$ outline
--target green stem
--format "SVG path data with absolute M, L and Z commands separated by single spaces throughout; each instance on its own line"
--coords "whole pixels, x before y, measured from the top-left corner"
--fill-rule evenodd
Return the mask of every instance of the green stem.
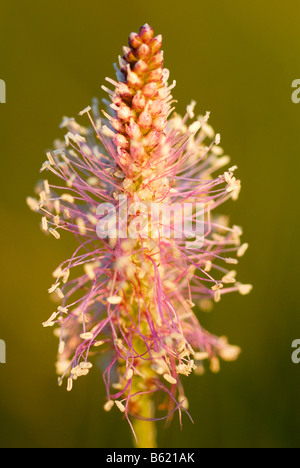
M 157 443 L 156 439 L 157 435 L 155 423 L 154 421 L 147 421 L 135 419 L 133 423 L 138 441 L 137 445 L 135 441 L 136 448 L 157 448 Z M 154 416 L 153 403 L 150 398 L 144 396 L 142 403 L 142 409 L 141 416 L 148 418 L 153 418 Z

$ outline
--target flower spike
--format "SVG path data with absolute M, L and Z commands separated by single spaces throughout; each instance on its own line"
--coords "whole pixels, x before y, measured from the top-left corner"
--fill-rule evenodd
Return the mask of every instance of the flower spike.
M 236 280 L 236 270 L 231 268 L 246 251 L 249 245 L 241 242 L 242 229 L 237 226 L 230 227 L 228 219 L 217 212 L 225 201 L 238 198 L 241 183 L 234 175 L 236 166 L 220 174 L 219 170 L 230 162 L 220 146 L 220 137 L 208 123 L 209 113 L 195 117 L 195 101 L 190 104 L 184 117 L 174 113 L 172 93 L 175 83 L 169 85 L 169 71 L 163 67 L 162 37 L 154 35 L 153 29 L 146 23 L 138 33 L 132 33 L 116 68 L 116 80 L 107 78 L 110 87 L 102 86 L 108 96 L 101 114 L 97 100 L 80 113 L 80 121 L 88 121 L 86 126 L 72 118 L 64 118 L 61 126 L 66 132 L 64 141 L 56 141 L 54 150 L 49 152 L 41 170 L 48 173 L 47 180 L 37 186 L 37 198 L 27 198 L 29 207 L 42 215 L 41 229 L 58 241 L 67 230 L 78 239 L 78 249 L 53 272 L 55 282 L 48 291 L 60 304 L 43 326 L 52 327 L 59 340 L 57 370 L 60 385 L 66 379 L 68 392 L 72 390 L 74 381 L 90 372 L 98 355 L 103 355 L 103 375 L 107 396 L 103 409 L 108 412 L 115 406 L 130 422 L 133 417 L 138 421 L 171 418 L 176 410 L 187 413 L 188 403 L 180 377 L 193 373 L 202 374 L 206 360 L 214 373 L 220 370 L 219 359 L 231 361 L 238 357 L 240 348 L 228 344 L 227 338 L 213 336 L 201 327 L 196 316 L 196 306 L 206 312 L 227 293 L 236 291 L 243 295 L 250 293 L 251 285 L 243 285 Z

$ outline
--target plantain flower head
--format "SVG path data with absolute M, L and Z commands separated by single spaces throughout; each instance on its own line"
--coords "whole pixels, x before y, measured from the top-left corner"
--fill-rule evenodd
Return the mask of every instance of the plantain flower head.
M 131 419 L 149 420 L 170 418 L 176 410 L 187 412 L 188 406 L 181 379 L 191 373 L 202 374 L 206 360 L 214 373 L 220 369 L 220 359 L 231 361 L 238 357 L 240 348 L 228 344 L 227 338 L 214 336 L 201 327 L 195 313 L 196 308 L 207 311 L 227 293 L 235 291 L 246 295 L 252 288 L 237 281 L 235 266 L 249 245 L 241 242 L 242 228 L 229 225 L 228 218 L 219 213 L 220 206 L 229 199 L 237 200 L 241 182 L 233 175 L 237 167 L 221 170 L 230 162 L 220 146 L 220 137 L 208 123 L 209 113 L 194 118 L 195 102 L 190 103 L 184 118 L 174 112 L 172 93 L 175 83 L 169 84 L 169 71 L 163 67 L 162 36 L 154 36 L 153 29 L 148 24 L 129 36 L 129 46 L 124 48 L 116 70 L 116 80 L 105 78 L 111 87 L 103 87 L 109 98 L 104 101 L 105 109 L 100 113 L 98 100 L 80 113 L 78 121 L 65 117 L 61 125 L 65 132 L 64 141 L 56 141 L 54 150 L 48 152 L 41 171 L 49 176 L 37 186 L 37 198 L 28 198 L 28 205 L 42 216 L 41 229 L 58 240 L 68 230 L 78 239 L 78 249 L 53 272 L 54 280 L 49 292 L 60 304 L 43 326 L 52 327 L 59 340 L 57 368 L 60 385 L 66 380 L 69 392 L 79 377 L 87 375 L 97 362 L 102 368 L 107 398 L 103 408 L 109 412 L 115 405 L 131 423 Z

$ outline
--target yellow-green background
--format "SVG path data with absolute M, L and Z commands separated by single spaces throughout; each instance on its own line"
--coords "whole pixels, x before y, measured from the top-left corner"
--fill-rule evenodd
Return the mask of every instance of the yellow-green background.
M 103 412 L 104 390 L 100 371 L 94 369 L 90 376 L 79 381 L 71 394 L 57 387 L 54 366 L 57 343 L 50 330 L 44 330 L 40 325 L 53 311 L 47 292 L 53 269 L 70 254 L 73 246 L 67 236 L 59 242 L 43 236 L 39 229 L 39 218 L 26 208 L 25 199 L 33 190 L 46 149 L 50 148 L 54 139 L 63 135 L 58 126 L 63 115 L 73 116 L 88 105 L 93 96 L 105 97 L 100 87 L 106 76 L 114 76 L 112 64 L 126 43 L 128 34 L 147 21 L 164 37 L 165 63 L 178 83 L 174 93 L 181 114 L 191 99 L 197 100 L 199 113 L 211 110 L 211 123 L 222 136 L 222 144 L 238 166 L 243 188 L 239 201 L 223 207 L 234 223 L 244 226 L 244 239 L 252 246 L 238 268 L 243 282 L 254 284 L 253 294 L 246 297 L 229 295 L 209 314 L 200 314 L 200 321 L 212 332 L 229 336 L 230 341 L 241 346 L 244 352 L 238 362 L 223 365 L 220 375 L 191 376 L 185 383 L 194 425 L 185 417 L 182 433 L 176 416 L 170 428 L 160 427 L 160 447 L 299 447 L 300 429 L 299 377 L 300 367 L 291 362 L 291 342 L 300 336 L 299 303 L 299 188 L 300 106 L 291 102 L 292 81 L 300 77 L 299 1 L 259 0 L 190 0 L 108 1 L 8 0 L 0 6 L 0 77 L 7 83 L 7 104 L 0 104 L 1 192 L 1 296 L 0 337 L 7 343 L 7 365 L 0 365 L 0 447 L 131 447 L 130 430 L 116 408 L 109 415 Z

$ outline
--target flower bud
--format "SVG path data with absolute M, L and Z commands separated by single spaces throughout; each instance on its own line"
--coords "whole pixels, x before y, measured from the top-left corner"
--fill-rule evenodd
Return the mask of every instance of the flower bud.
M 140 115 L 138 119 L 138 123 L 142 131 L 145 132 L 149 130 L 152 124 L 152 119 L 151 115 L 148 111 L 144 110 Z
M 159 100 L 155 100 L 153 101 L 149 101 L 148 104 L 148 108 L 149 112 L 153 115 L 157 115 L 161 113 L 163 111 L 164 103 Z
M 160 67 L 156 69 L 151 71 L 148 76 L 149 81 L 154 81 L 158 82 L 161 81 L 163 74 L 162 68 Z
M 122 148 L 126 150 L 128 150 L 130 146 L 128 141 L 126 137 L 122 134 L 118 133 L 113 138 L 113 143 L 118 147 Z
M 168 96 L 168 89 L 165 87 L 160 87 L 158 90 L 158 99 L 163 100 L 167 98 Z
M 139 59 L 143 59 L 143 60 L 149 57 L 151 50 L 150 52 L 150 47 L 146 44 L 143 43 L 136 51 L 136 55 Z
M 130 167 L 132 160 L 132 158 L 130 154 L 125 150 L 119 147 L 118 147 L 119 165 L 126 170 Z
M 154 120 L 153 125 L 153 129 L 154 129 L 160 132 L 161 130 L 162 132 L 165 128 L 167 123 L 166 118 L 163 117 L 163 116 L 159 116 Z
M 124 125 L 119 119 L 115 118 L 111 120 L 110 123 L 112 126 L 116 131 L 121 133 L 125 131 L 125 127 Z
M 127 65 L 128 65 L 126 61 L 120 56 L 119 57 L 119 65 L 121 72 L 125 75 L 123 76 L 127 76 Z
M 150 46 L 152 54 L 156 54 L 161 48 L 162 44 L 162 35 L 159 35 L 152 39 Z
M 161 137 L 160 133 L 155 130 L 152 130 L 143 140 L 144 146 L 147 148 L 153 148 L 158 145 L 159 142 Z
M 120 82 L 119 82 L 117 87 L 116 90 L 116 91 L 122 98 L 123 99 L 127 100 L 131 98 L 133 94 L 132 90 L 131 90 L 127 84 Z
M 141 75 L 146 74 L 149 70 L 149 65 L 148 67 L 147 63 L 140 59 L 134 66 L 133 70 L 136 74 L 140 76 Z
M 128 136 L 131 140 L 137 140 L 141 138 L 142 134 L 138 124 L 135 122 L 133 118 L 130 120 L 130 124 L 126 126 L 126 132 Z
M 142 87 L 142 83 L 143 84 L 141 80 L 137 74 L 130 70 L 130 68 L 128 65 L 127 74 L 127 81 L 129 86 L 134 88 L 138 88 Z
M 117 112 L 119 119 L 120 119 L 126 122 L 130 120 L 130 119 L 133 115 L 133 113 L 131 109 L 127 106 L 124 104 L 123 104 L 118 108 Z
M 157 92 L 157 84 L 154 82 L 150 82 L 143 87 L 142 92 L 144 96 L 148 98 L 152 98 Z
M 137 111 L 141 111 L 145 108 L 146 102 L 144 95 L 140 92 L 142 91 L 138 91 L 136 95 L 133 97 L 132 104 L 132 108 Z
M 137 61 L 137 60 L 133 52 L 132 51 L 129 47 L 123 47 L 123 59 L 128 63 L 133 63 Z
M 134 48 L 138 48 L 142 43 L 142 41 L 141 37 L 136 33 L 134 32 L 130 34 L 128 41 L 129 41 L 129 45 Z
M 148 44 L 151 40 L 153 38 L 154 32 L 152 27 L 147 24 L 146 24 L 140 28 L 139 35 L 143 42 L 147 43 Z
M 158 53 L 153 57 L 151 59 L 149 63 L 149 68 L 152 69 L 159 68 L 157 67 L 162 67 L 164 60 L 164 56 L 163 51 L 161 51 Z
M 123 101 L 121 97 L 122 96 L 120 96 L 116 94 L 114 94 L 113 98 L 112 96 L 112 101 L 116 107 L 117 106 L 123 105 Z

